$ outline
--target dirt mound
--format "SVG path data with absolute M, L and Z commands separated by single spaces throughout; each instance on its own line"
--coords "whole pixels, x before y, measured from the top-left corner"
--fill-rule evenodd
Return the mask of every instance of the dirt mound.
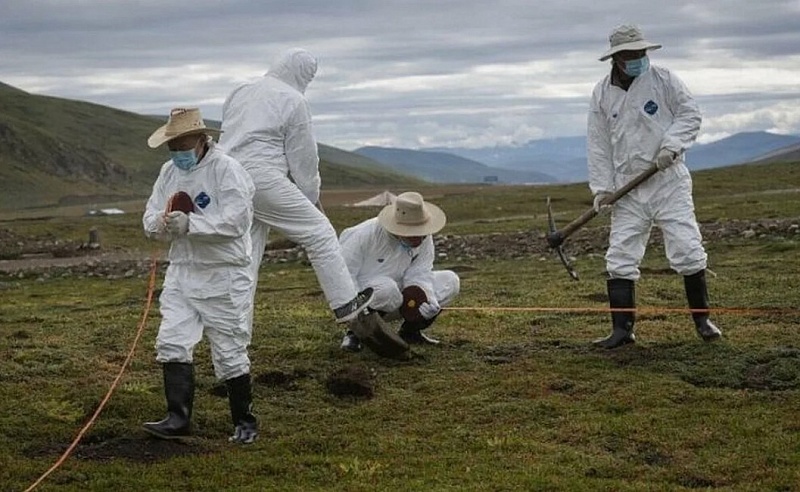
M 31 238 L 25 238 L 7 229 L 0 229 L 0 277 L 23 278 L 33 276 L 44 279 L 60 276 L 97 276 L 111 279 L 134 276 L 145 277 L 150 269 L 151 259 L 144 252 L 105 251 L 78 244 L 63 242 L 52 236 Z M 464 235 L 440 235 L 435 237 L 437 261 L 457 262 L 486 259 L 517 259 L 551 254 L 545 239 L 547 232 L 541 228 L 518 232 Z M 758 220 L 734 220 L 701 224 L 701 230 L 706 241 L 736 238 L 763 240 L 800 239 L 800 219 L 762 219 Z M 564 249 L 567 255 L 603 254 L 608 245 L 609 228 L 605 227 L 582 228 L 565 242 Z M 309 262 L 303 249 L 288 242 L 270 244 L 264 256 L 264 263 Z M 657 227 L 651 234 L 650 244 L 660 244 L 663 238 Z M 165 258 L 159 258 L 161 269 L 166 268 Z
M 0 229 L 0 260 L 14 260 L 29 257 L 37 257 L 60 258 L 90 255 L 97 245 L 63 240 L 52 234 L 42 236 L 28 237 L 20 235 L 9 229 Z

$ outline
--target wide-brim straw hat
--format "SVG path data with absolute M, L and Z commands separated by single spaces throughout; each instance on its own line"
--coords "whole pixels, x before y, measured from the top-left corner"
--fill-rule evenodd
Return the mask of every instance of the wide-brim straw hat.
M 211 134 L 218 134 L 222 131 L 214 128 L 207 127 L 204 122 L 198 108 L 176 108 L 171 110 L 167 123 L 159 128 L 149 137 L 147 142 L 150 148 L 156 148 L 169 141 L 187 135 L 200 133 Z
M 443 228 L 446 223 L 446 215 L 438 206 L 425 202 L 421 194 L 414 192 L 406 192 L 397 196 L 392 204 L 385 206 L 378 215 L 378 221 L 382 227 L 392 234 L 404 237 L 425 236 L 436 233 Z
M 604 61 L 610 58 L 616 53 L 623 51 L 630 51 L 658 49 L 662 47 L 662 45 L 645 40 L 642 31 L 638 26 L 632 25 L 622 25 L 615 28 L 611 33 L 609 37 L 610 49 L 603 54 L 598 60 Z

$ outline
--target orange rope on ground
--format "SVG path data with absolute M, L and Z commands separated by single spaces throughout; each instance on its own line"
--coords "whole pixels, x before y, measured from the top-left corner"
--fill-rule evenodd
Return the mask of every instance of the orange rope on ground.
M 132 345 L 124 362 L 111 386 L 95 412 L 60 458 L 40 477 L 24 492 L 29 492 L 35 489 L 47 477 L 60 466 L 62 465 L 76 447 L 84 435 L 94 423 L 115 390 L 119 383 L 123 374 L 129 365 L 135 352 L 138 343 L 144 331 L 151 306 L 155 285 L 158 253 L 152 253 L 147 294 L 143 315 L 138 327 L 137 332 Z
M 727 308 L 723 307 L 706 309 L 672 308 L 666 307 L 613 308 L 603 307 L 451 307 L 442 308 L 443 311 L 501 311 L 524 312 L 556 312 L 589 313 L 634 312 L 638 314 L 669 313 L 701 313 L 724 314 L 755 315 L 763 315 L 776 314 L 785 315 L 789 314 L 800 315 L 800 309 L 784 308 Z

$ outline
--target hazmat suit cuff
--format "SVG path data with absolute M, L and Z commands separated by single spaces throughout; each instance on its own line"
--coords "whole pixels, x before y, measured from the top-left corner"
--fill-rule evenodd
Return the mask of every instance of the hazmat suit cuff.
M 661 145 L 660 149 L 665 149 L 674 152 L 676 156 L 680 156 L 683 151 L 683 146 L 682 142 L 676 139 L 665 138 Z
M 589 187 L 593 197 L 601 193 L 612 194 L 614 193 L 614 186 L 610 185 L 593 185 Z

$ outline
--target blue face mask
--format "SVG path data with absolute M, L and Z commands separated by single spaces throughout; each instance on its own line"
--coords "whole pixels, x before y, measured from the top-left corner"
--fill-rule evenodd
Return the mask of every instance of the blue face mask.
M 189 170 L 197 164 L 197 157 L 194 150 L 188 150 L 184 151 L 170 151 L 171 158 L 174 165 L 180 169 L 185 171 Z
M 638 59 L 630 60 L 625 62 L 625 67 L 624 71 L 628 76 L 632 77 L 636 77 L 641 75 L 647 71 L 649 67 L 649 59 L 646 55 Z

